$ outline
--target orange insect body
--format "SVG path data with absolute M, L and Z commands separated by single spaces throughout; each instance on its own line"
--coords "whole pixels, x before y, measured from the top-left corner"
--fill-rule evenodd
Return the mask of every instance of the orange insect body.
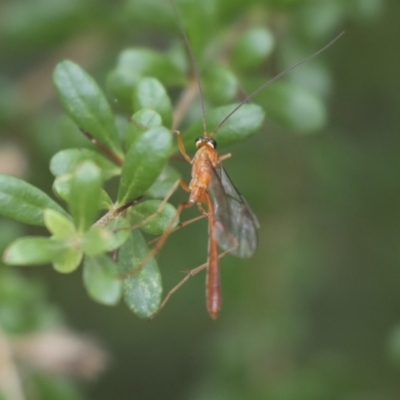
M 191 194 L 189 200 L 190 203 L 207 203 L 205 194 L 209 187 L 211 181 L 212 175 L 211 167 L 216 168 L 219 163 L 219 155 L 213 146 L 208 142 L 199 139 L 198 144 L 198 149 L 191 162 L 193 166 L 192 169 L 192 179 L 189 185 L 189 189 L 191 190 Z
M 220 310 L 222 301 L 219 266 L 219 247 L 241 258 L 249 257 L 254 253 L 257 242 L 256 230 L 259 226 L 257 220 L 244 199 L 233 185 L 222 167 L 221 163 L 224 159 L 229 158 L 230 154 L 225 155 L 220 157 L 216 150 L 217 142 L 206 134 L 196 139 L 197 152 L 192 160 L 187 153 L 180 132 L 176 130 L 180 150 L 185 159 L 192 164 L 192 178 L 188 187 L 182 180 L 181 185 L 190 193 L 189 202 L 181 203 L 177 210 L 178 215 L 183 209 L 197 204 L 199 211 L 209 219 L 209 238 L 206 289 L 207 308 L 211 318 L 216 319 Z M 206 211 L 201 205 L 206 204 Z
M 219 265 L 217 238 L 215 232 L 215 222 L 214 207 L 208 191 L 213 175 L 213 169 L 217 168 L 220 162 L 220 158 L 215 148 L 217 143 L 212 139 L 204 137 L 196 139 L 196 144 L 198 149 L 195 155 L 191 161 L 192 165 L 192 179 L 189 185 L 190 193 L 189 204 L 197 203 L 201 212 L 202 210 L 201 204 L 207 204 L 207 216 L 209 220 L 209 265 L 207 270 L 206 287 L 207 308 L 210 315 L 213 319 L 216 319 L 221 307 L 221 291 Z

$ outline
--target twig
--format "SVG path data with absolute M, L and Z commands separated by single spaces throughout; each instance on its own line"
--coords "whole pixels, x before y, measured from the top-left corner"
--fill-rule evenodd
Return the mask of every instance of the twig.
M 89 133 L 83 129 L 81 128 L 80 127 L 81 132 L 94 144 L 104 153 L 112 160 L 118 165 L 121 166 L 123 165 L 123 160 L 113 152 L 106 146 L 95 138 Z
M 126 210 L 130 207 L 138 203 L 143 197 L 144 196 L 140 196 L 119 207 L 115 209 L 114 208 L 110 210 L 102 217 L 96 222 L 93 225 L 93 227 L 103 227 L 108 225 L 112 220 L 116 218 Z

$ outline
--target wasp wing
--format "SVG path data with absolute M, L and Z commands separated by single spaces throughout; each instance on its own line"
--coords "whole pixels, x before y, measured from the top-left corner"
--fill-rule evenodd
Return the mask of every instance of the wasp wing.
M 239 258 L 246 258 L 252 256 L 256 249 L 257 245 L 257 228 L 259 228 L 259 222 L 246 201 L 236 188 L 222 166 L 216 168 L 212 168 L 213 173 L 209 190 L 213 203 L 216 222 L 217 241 L 220 247 L 224 250 L 234 249 L 230 252 Z

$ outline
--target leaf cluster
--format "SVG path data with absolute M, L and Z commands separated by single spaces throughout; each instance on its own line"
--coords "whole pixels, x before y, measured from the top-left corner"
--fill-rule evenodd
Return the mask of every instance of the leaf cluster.
M 183 137 L 187 150 L 193 150 L 195 138 L 204 132 L 200 106 L 195 100 L 198 88 L 191 60 L 179 38 L 166 52 L 144 47 L 123 49 L 107 78 L 107 89 L 117 107 L 113 110 L 106 95 L 93 78 L 75 62 L 66 60 L 56 66 L 53 77 L 59 100 L 66 114 L 94 146 L 64 149 L 55 154 L 50 161 L 50 170 L 54 177 L 53 190 L 58 199 L 66 204 L 65 208 L 34 186 L 11 176 L 0 176 L 0 214 L 26 224 L 45 226 L 50 233 L 49 237 L 22 237 L 13 242 L 4 253 L 3 262 L 12 265 L 36 265 L 50 263 L 60 273 L 71 273 L 83 263 L 83 280 L 90 297 L 104 304 L 115 305 L 121 297 L 138 316 L 146 318 L 157 312 L 162 294 L 161 275 L 153 256 L 143 265 L 142 260 L 150 251 L 143 234 L 157 235 L 174 228 L 178 222 L 175 206 L 161 201 L 180 177 L 180 173 L 167 163 L 177 150 L 172 131 L 178 124 L 184 127 Z M 275 46 L 274 34 L 267 27 L 267 14 L 260 13 L 257 20 L 250 12 L 240 27 L 233 26 L 223 35 L 218 36 L 217 21 L 224 4 L 209 0 L 200 4 L 189 1 L 177 1 L 177 11 L 195 55 L 204 95 L 207 128 L 211 132 L 237 105 L 241 93 L 253 90 L 259 83 L 258 73 L 271 55 Z M 219 146 L 242 141 L 259 130 L 266 114 L 277 123 L 301 132 L 315 131 L 325 123 L 325 108 L 320 98 L 311 92 L 292 83 L 285 82 L 266 89 L 256 100 L 261 104 L 243 104 L 220 128 L 216 136 Z M 180 26 L 171 8 L 160 7 L 153 10 L 161 13 L 158 23 L 168 31 Z M 135 5 L 137 19 L 153 3 Z M 122 114 L 126 122 L 122 124 L 116 123 Z M 181 92 L 180 97 L 175 96 L 178 88 Z M 205 24 L 211 28 L 204 33 Z
M 66 209 L 39 189 L 17 178 L 4 175 L 0 176 L 1 214 L 22 223 L 46 227 L 51 236 L 30 236 L 17 239 L 4 251 L 3 260 L 6 264 L 28 266 L 50 263 L 59 273 L 72 273 L 83 263 L 83 281 L 90 297 L 103 304 L 114 305 L 123 297 L 128 306 L 140 317 L 147 318 L 156 313 L 159 307 L 162 293 L 161 274 L 153 256 L 143 264 L 142 260 L 151 252 L 142 233 L 159 235 L 178 224 L 175 207 L 162 201 L 181 175 L 167 163 L 176 150 L 171 131 L 173 124 L 173 107 L 166 86 L 184 82 L 189 78 L 175 66 L 171 55 L 147 49 L 129 49 L 122 53 L 115 68 L 108 76 L 108 88 L 122 108 L 132 110 L 131 118 L 121 131 L 116 123 L 116 117 L 104 93 L 92 77 L 74 62 L 67 60 L 58 64 L 54 72 L 54 84 L 64 111 L 90 141 L 95 144 L 95 148 L 68 148 L 56 153 L 50 161 L 50 171 L 54 176 L 53 191 L 58 198 L 66 203 Z M 255 133 L 261 126 L 264 114 L 259 106 L 249 104 L 242 107 L 219 131 L 219 142 L 223 144 L 239 141 Z M 228 103 L 236 93 L 236 78 L 228 68 L 221 68 L 207 78 L 205 87 L 213 88 L 215 83 L 219 83 L 218 103 Z M 208 109 L 207 122 L 209 126 L 216 125 L 235 107 L 235 103 Z M 192 144 L 201 131 L 201 121 L 196 117 L 184 135 L 185 142 Z M 116 181 L 118 187 L 114 195 L 104 189 L 108 180 Z M 99 219 L 100 210 L 105 210 L 105 214 Z M 207 92 L 213 98 L 210 88 Z

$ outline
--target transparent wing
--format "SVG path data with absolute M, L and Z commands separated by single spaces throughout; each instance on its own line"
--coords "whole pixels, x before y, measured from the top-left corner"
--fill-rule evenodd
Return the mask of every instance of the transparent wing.
M 215 169 L 212 168 L 213 174 L 209 191 L 213 202 L 216 220 L 217 241 L 219 245 L 223 250 L 228 250 L 234 248 L 231 253 L 241 258 L 246 258 L 252 256 L 256 249 L 257 245 L 257 228 L 259 228 L 259 223 L 243 196 L 237 190 L 222 166 Z

